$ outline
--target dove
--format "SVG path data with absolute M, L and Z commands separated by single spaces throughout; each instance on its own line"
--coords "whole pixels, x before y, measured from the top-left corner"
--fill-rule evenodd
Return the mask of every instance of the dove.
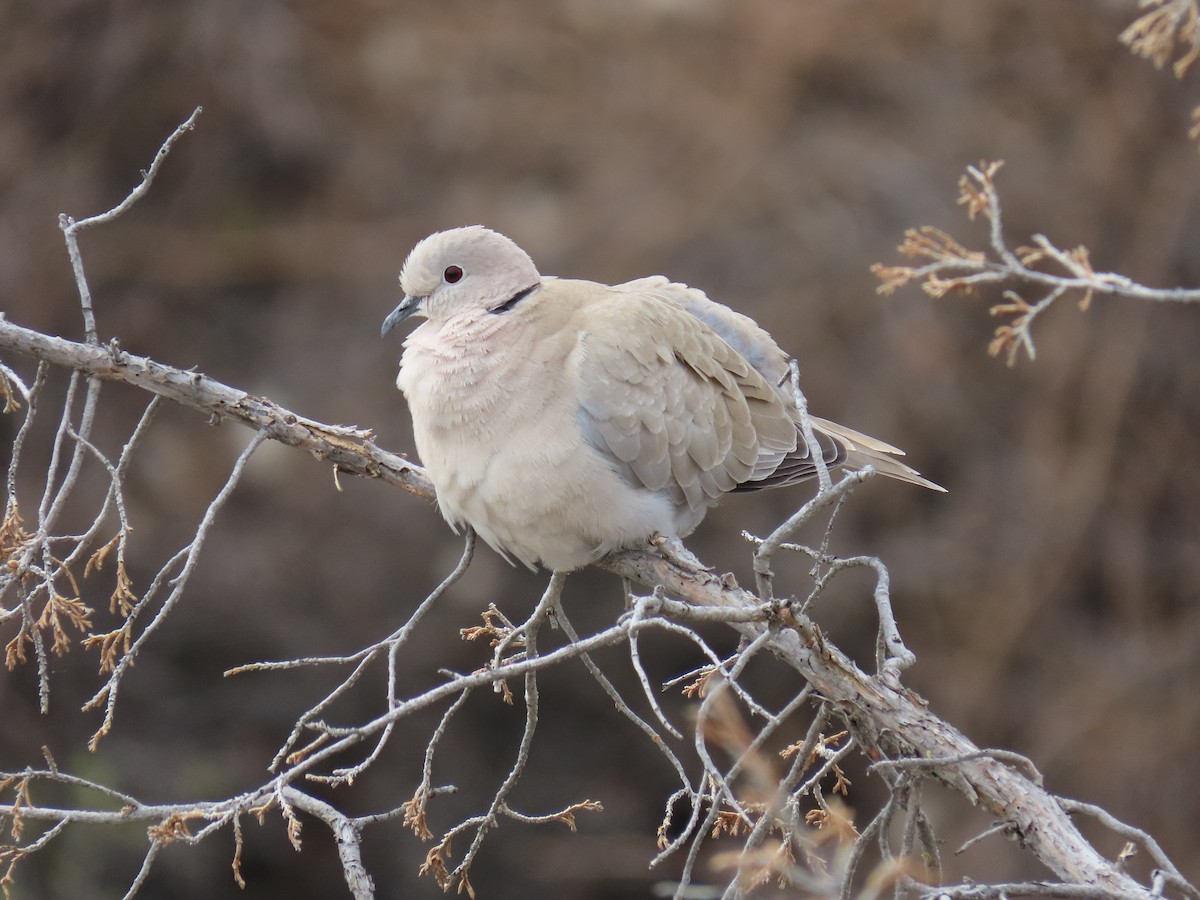
M 405 297 L 381 325 L 383 336 L 412 315 L 425 320 L 405 338 L 397 383 L 409 407 L 417 453 L 434 485 L 441 514 L 455 531 L 466 525 L 510 561 L 569 573 L 615 550 L 689 535 L 725 494 L 791 485 L 817 474 L 791 384 L 788 356 L 754 320 L 708 298 L 702 291 L 655 275 L 615 285 L 541 275 L 530 256 L 508 237 L 479 225 L 437 232 L 418 242 L 403 264 L 399 283 Z M 902 450 L 824 419 L 809 417 L 826 466 L 873 467 L 878 473 L 935 490 L 944 490 L 895 458 Z

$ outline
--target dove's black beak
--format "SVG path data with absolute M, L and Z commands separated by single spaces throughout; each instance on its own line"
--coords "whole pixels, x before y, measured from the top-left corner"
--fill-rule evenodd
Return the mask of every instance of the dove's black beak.
M 385 319 L 381 328 L 381 337 L 385 336 L 398 324 L 410 316 L 419 311 L 423 298 L 406 295 L 402 301 Z

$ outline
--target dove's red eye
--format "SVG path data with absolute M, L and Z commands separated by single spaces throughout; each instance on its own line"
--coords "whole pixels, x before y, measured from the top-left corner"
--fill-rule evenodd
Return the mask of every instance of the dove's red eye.
M 463 275 L 463 271 L 459 266 L 451 265 L 444 270 L 443 276 L 445 281 L 450 284 L 453 284 L 459 281 Z

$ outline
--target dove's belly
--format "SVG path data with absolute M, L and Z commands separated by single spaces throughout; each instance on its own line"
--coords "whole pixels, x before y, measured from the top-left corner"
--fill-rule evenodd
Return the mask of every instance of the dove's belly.
M 542 420 L 535 424 L 510 421 L 506 433 L 486 442 L 455 441 L 451 448 L 438 439 L 418 439 L 418 450 L 437 489 L 439 506 L 448 522 L 469 524 L 493 548 L 531 567 L 539 563 L 553 570 L 568 571 L 588 564 L 613 549 L 642 543 L 655 533 L 675 534 L 675 508 L 667 495 L 632 486 L 575 432 L 573 422 L 548 432 Z
M 468 524 L 493 548 L 531 567 L 538 563 L 563 572 L 581 567 L 614 549 L 639 544 L 655 534 L 678 535 L 677 509 L 668 494 L 631 483 L 615 461 L 603 455 L 582 437 L 565 372 L 551 371 L 516 392 L 503 362 L 471 351 L 479 344 L 459 345 L 459 353 L 447 353 L 444 344 L 435 353 L 421 344 L 419 330 L 409 340 L 398 382 L 409 402 L 418 454 L 437 490 L 440 511 L 451 525 Z M 513 351 L 509 361 L 530 357 Z

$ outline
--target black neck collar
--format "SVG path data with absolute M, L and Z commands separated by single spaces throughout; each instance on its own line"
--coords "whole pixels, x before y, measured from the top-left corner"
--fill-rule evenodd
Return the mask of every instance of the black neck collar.
M 491 314 L 501 314 L 507 312 L 532 293 L 539 285 L 535 284 L 516 293 L 505 302 L 489 310 Z

